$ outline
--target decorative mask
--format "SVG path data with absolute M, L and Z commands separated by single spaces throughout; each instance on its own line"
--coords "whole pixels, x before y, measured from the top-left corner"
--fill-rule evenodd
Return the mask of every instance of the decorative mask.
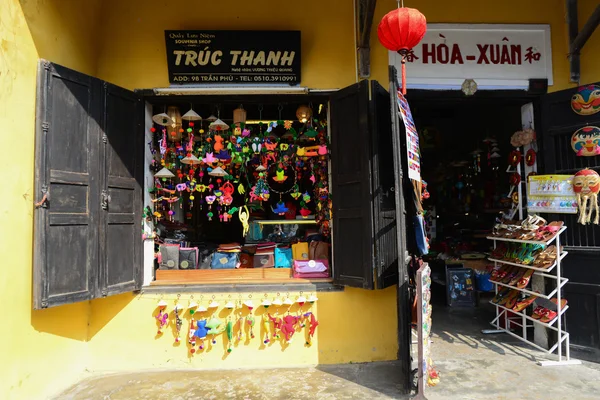
M 600 155 L 600 128 L 595 126 L 587 126 L 578 130 L 572 135 L 571 146 L 578 156 L 593 156 Z
M 584 225 L 591 222 L 592 214 L 594 210 L 596 213 L 593 223 L 598 225 L 600 222 L 600 214 L 598 202 L 598 195 L 600 191 L 600 175 L 595 171 L 587 168 L 575 173 L 573 180 L 573 189 L 577 196 L 577 201 L 580 214 L 578 222 Z
M 577 93 L 571 98 L 571 106 L 574 112 L 579 115 L 591 115 L 600 112 L 600 86 L 594 85 L 587 85 L 579 88 Z

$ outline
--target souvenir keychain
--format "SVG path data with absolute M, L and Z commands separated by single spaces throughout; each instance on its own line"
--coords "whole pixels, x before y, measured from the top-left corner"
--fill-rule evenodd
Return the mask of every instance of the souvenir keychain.
M 163 300 L 160 300 L 157 306 L 159 310 L 158 314 L 155 318 L 157 319 L 159 326 L 157 333 L 159 335 L 163 334 L 162 329 L 167 325 L 168 319 L 168 312 L 166 312 L 167 303 Z
M 309 347 L 312 343 L 312 339 L 314 335 L 316 329 L 319 323 L 312 312 L 308 312 L 304 314 L 304 318 L 306 319 L 310 319 L 309 324 L 309 332 L 308 337 L 306 343 Z
M 178 304 L 176 304 L 173 311 L 175 317 L 176 327 L 176 335 L 175 342 L 178 343 L 180 342 L 180 332 L 183 324 L 183 320 L 180 318 L 179 313 L 180 309 Z
M 246 322 L 249 326 L 249 334 L 250 336 L 248 340 L 254 338 L 253 328 L 254 328 L 255 323 L 255 319 L 252 313 L 254 306 L 252 300 L 248 300 L 243 304 L 245 304 L 249 311 L 249 313 L 246 318 Z
M 271 343 L 270 342 L 270 322 L 268 317 L 267 310 L 271 305 L 271 303 L 268 299 L 264 298 L 266 299 L 262 302 L 262 306 L 266 309 L 262 317 L 262 321 L 263 327 L 265 334 L 265 338 L 263 342 L 265 344 Z

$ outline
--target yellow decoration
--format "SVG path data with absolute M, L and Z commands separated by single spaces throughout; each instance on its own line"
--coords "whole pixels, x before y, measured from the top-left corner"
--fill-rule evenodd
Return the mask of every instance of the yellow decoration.
M 282 143 L 280 144 L 280 148 L 283 152 L 284 151 L 288 150 L 289 146 L 288 144 Z
M 240 183 L 238 187 L 238 193 L 243 194 L 245 193 L 245 189 L 243 185 L 243 184 Z
M 248 224 L 249 216 L 249 212 L 247 206 L 244 205 L 244 206 L 240 208 L 238 213 L 239 215 L 239 219 L 242 224 L 243 228 L 243 235 L 244 237 L 248 234 L 249 230 L 249 222 Z
M 297 156 L 300 156 L 301 157 L 305 155 L 305 148 L 303 147 L 298 147 L 297 152 Z

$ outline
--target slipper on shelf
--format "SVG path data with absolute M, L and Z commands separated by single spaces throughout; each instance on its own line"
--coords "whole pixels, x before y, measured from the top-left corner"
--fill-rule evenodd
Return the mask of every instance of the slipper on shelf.
M 512 297 L 509 299 L 507 301 L 504 305 L 504 307 L 511 309 L 515 307 L 518 301 L 518 296 L 519 295 Z
M 534 271 L 530 269 L 528 270 L 527 270 L 525 274 L 521 276 L 516 285 L 516 287 L 520 289 L 524 289 L 528 284 Z
M 547 309 L 545 309 L 544 313 L 540 319 L 540 322 L 547 323 L 549 323 L 553 321 L 558 315 L 559 314 L 555 311 Z
M 538 297 L 537 295 L 530 295 L 522 300 L 516 303 L 516 304 L 512 309 L 517 312 L 519 312 L 523 310 L 534 302 Z
M 547 309 L 541 306 L 537 306 L 533 311 L 532 316 L 533 319 L 540 319 L 544 314 L 544 310 L 546 310 Z
M 536 234 L 536 240 L 541 241 L 548 241 L 554 238 L 557 233 L 563 227 L 564 223 L 563 221 L 552 221 L 549 225 L 539 228 Z
M 528 249 L 529 249 L 527 253 L 525 255 L 522 262 L 525 265 L 532 265 L 535 261 L 540 253 L 544 250 L 545 246 L 546 245 L 539 244 L 535 244 L 533 245 L 529 245 Z
M 505 296 L 509 293 L 510 289 L 505 287 L 498 291 L 498 292 L 491 301 L 492 303 L 496 304 Z
M 509 265 L 507 265 L 506 268 L 502 268 L 498 273 L 496 277 L 496 282 L 502 282 L 503 279 L 516 267 Z
M 502 266 L 493 270 L 492 270 L 490 278 L 492 281 L 496 281 L 497 280 L 500 273 L 505 271 L 511 266 L 507 265 L 502 265 Z
M 527 269 L 520 268 L 518 273 L 508 282 L 508 285 L 513 286 L 517 286 L 517 283 L 521 281 L 524 275 L 530 271 L 532 270 L 525 270 Z
M 501 282 L 505 284 L 509 284 L 518 274 L 521 270 L 522 269 L 516 266 L 509 270 L 509 271 L 506 275 L 502 280 Z
M 518 297 L 519 293 L 521 293 L 517 290 L 511 290 L 508 294 L 501 299 L 497 304 L 500 305 L 504 305 L 512 299 Z

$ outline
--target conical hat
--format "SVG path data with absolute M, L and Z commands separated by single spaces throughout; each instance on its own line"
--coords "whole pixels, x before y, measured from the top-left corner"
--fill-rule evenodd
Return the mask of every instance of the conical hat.
M 195 121 L 200 120 L 202 119 L 200 115 L 196 113 L 193 109 L 190 109 L 189 111 L 185 113 L 182 117 L 183 120 L 191 121 Z
M 165 126 L 172 125 L 174 122 L 171 118 L 170 116 L 163 112 L 164 113 L 157 114 L 152 117 L 152 120 L 156 123 L 160 125 Z
M 209 175 L 214 176 L 221 177 L 227 175 L 227 172 L 222 169 L 221 167 L 218 167 L 209 172 Z
M 215 120 L 217 121 L 212 122 L 209 126 L 210 129 L 217 130 L 225 130 L 229 129 L 229 125 L 228 125 L 221 120 L 219 119 Z
M 181 159 L 181 162 L 185 164 L 190 164 L 194 165 L 202 163 L 201 162 L 196 156 L 192 154 L 192 155 L 184 157 L 186 158 Z
M 169 170 L 165 167 L 158 172 L 154 175 L 154 177 L 159 178 L 172 178 L 176 176 Z

